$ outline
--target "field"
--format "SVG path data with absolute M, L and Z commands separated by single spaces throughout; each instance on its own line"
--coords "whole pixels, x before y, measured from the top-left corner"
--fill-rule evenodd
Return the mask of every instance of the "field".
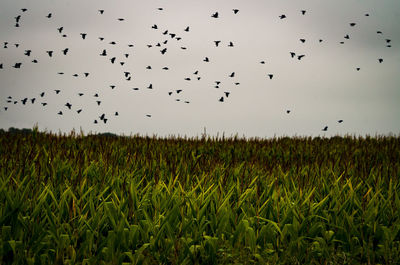
M 180 138 L 158 139 L 154 137 L 116 137 L 112 135 L 59 135 L 38 132 L 36 128 L 31 131 L 12 130 L 0 132 L 0 188 L 1 264 L 400 264 L 400 140 L 398 136 L 307 138 L 242 139 L 236 138 Z

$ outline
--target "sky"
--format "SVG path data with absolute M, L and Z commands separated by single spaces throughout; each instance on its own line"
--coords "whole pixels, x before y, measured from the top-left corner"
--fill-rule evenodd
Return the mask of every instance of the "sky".
M 32 128 L 35 124 L 43 131 L 61 132 L 80 131 L 86 133 L 109 132 L 126 135 L 188 136 L 217 135 L 248 137 L 357 135 L 400 134 L 400 0 L 340 0 L 332 1 L 310 0 L 167 0 L 115 0 L 56 1 L 48 0 L 2 0 L 0 4 L 0 122 L 0 128 Z M 16 63 L 22 63 L 19 69 L 14 67 Z M 54 51 L 51 58 L 46 51 Z M 66 56 L 61 51 L 68 48 Z M 218 18 L 211 17 L 218 11 Z M 101 56 L 105 49 L 107 56 Z M 215 41 L 220 41 L 217 48 Z

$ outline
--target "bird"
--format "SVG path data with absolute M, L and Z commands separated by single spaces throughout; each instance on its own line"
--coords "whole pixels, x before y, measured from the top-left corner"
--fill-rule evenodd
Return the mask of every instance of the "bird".
M 349 35 L 348 34 L 343 37 L 346 39 L 350 39 Z
M 292 110 L 286 110 L 286 112 L 288 115 L 291 111 Z
M 189 32 L 189 26 L 187 26 L 184 30 L 184 31 Z
M 152 69 L 152 67 L 150 65 L 145 68 L 147 69 Z
M 15 63 L 13 67 L 14 68 L 18 69 L 21 68 L 22 63 Z
M 377 31 L 377 34 L 383 34 L 382 31 Z
M 16 23 L 18 23 L 20 21 L 21 15 L 17 15 L 19 16 L 15 17 Z
M 222 96 L 219 100 L 220 102 L 224 102 L 224 98 Z
M 155 23 L 152 27 L 152 29 L 158 29 L 158 27 Z
M 40 95 L 40 97 L 44 97 L 45 93 L 46 92 L 41 92 Z
M 46 106 L 48 104 L 45 102 L 40 103 L 43 105 L 41 106 Z
M 114 45 L 118 44 L 114 41 L 112 41 L 108 44 Z
M 301 39 L 299 40 L 303 43 L 305 43 L 306 40 L 305 39 Z
M 61 34 L 63 30 L 63 27 L 60 27 L 56 29 L 59 31 L 60 35 Z
M 294 58 L 296 54 L 294 53 L 296 52 L 290 52 L 291 57 Z
M 107 124 L 105 123 L 109 120 L 107 119 L 103 119 L 104 124 Z
M 236 85 L 240 85 L 240 83 L 238 82 L 233 83 Z
M 378 59 L 379 63 L 382 63 L 384 61 L 382 60 L 384 59 L 380 58 Z
M 134 90 L 138 90 L 140 89 L 136 87 L 134 88 L 132 89 Z
M 104 10 L 102 9 L 100 10 L 98 10 L 100 14 L 104 14 Z
M 214 41 L 214 42 L 216 46 L 217 48 L 218 46 L 221 41 Z
M 178 94 L 183 91 L 180 89 L 179 89 L 175 91 L 177 92 L 176 93 Z
M 215 12 L 214 15 L 213 13 L 211 17 L 216 18 L 220 17 L 219 16 L 218 12 Z
M 29 56 L 31 55 L 31 50 L 25 50 L 24 55 Z
M 355 69 L 358 71 L 360 71 L 360 68 L 358 67 Z
M 281 19 L 283 19 L 287 17 L 285 16 L 287 15 L 283 14 L 278 17 Z
M 26 12 L 27 10 L 27 8 L 22 8 L 21 10 L 22 12 Z
M 271 80 L 273 78 L 273 74 L 268 74 L 268 76 Z
M 96 93 L 95 92 L 94 97 L 99 97 L 98 93 Z
M 166 35 L 168 34 L 168 30 L 166 30 L 161 34 Z M 155 26 L 157 26 L 156 24 Z M 153 27 L 154 27 L 154 26 L 153 25 Z
M 55 94 L 59 94 L 60 92 L 60 90 L 53 90 L 57 93 Z
M 78 114 L 82 112 L 82 109 L 78 109 L 77 112 Z
M 231 40 L 228 46 L 229 47 L 234 47 L 234 45 L 232 41 Z
M 33 98 L 32 97 L 31 102 L 33 105 L 34 103 L 36 99 L 37 98 Z
M 168 94 L 170 96 L 171 96 L 173 92 L 169 91 Z
M 45 17 L 50 18 L 52 17 L 52 13 L 50 13 Z
M 62 111 L 60 111 L 59 110 L 58 115 L 63 115 Z
M 265 61 L 261 61 L 260 64 L 265 64 Z
M 67 54 L 69 50 L 69 48 L 64 48 L 66 49 L 62 50 L 63 54 L 66 55 L 67 55 Z
M 65 73 L 61 72 L 58 72 L 59 75 L 63 75 Z
M 205 62 L 209 62 L 209 58 L 207 57 L 205 57 L 203 61 Z
M 168 67 L 164 67 L 161 69 L 165 70 L 169 70 L 169 68 Z
M 116 111 L 114 115 L 116 116 L 119 116 L 119 113 L 117 112 Z
M 153 84 L 152 86 L 151 82 L 147 88 L 149 89 L 153 89 Z
M 127 79 L 128 77 L 131 73 L 126 71 L 125 71 L 124 74 Z
M 110 59 L 110 60 L 113 65 L 116 59 L 116 57 L 114 57 Z
M 87 33 L 80 33 L 80 34 L 83 40 L 84 39 L 86 38 Z
M 104 37 L 99 37 L 99 40 L 102 41 L 104 40 Z
M 391 39 L 385 39 L 386 43 L 390 43 L 391 41 Z
M 228 76 L 230 77 L 234 77 L 235 76 L 235 72 L 233 72 Z
M 105 116 L 104 112 L 100 117 L 99 115 L 100 120 L 104 120 Z
M 25 105 L 28 99 L 29 98 L 23 98 L 25 99 L 21 100 L 22 104 Z
M 167 50 L 167 48 L 163 48 L 165 49 L 160 50 L 161 54 L 165 54 Z
M 78 97 L 79 95 L 80 97 L 84 95 L 84 93 L 78 93 Z
M 113 89 L 117 86 L 114 85 L 110 85 L 111 89 Z
M 122 18 L 118 18 L 118 21 L 124 21 L 126 19 Z
M 159 7 L 158 10 L 160 10 L 160 11 L 164 9 L 161 7 Z
M 181 49 L 186 50 L 188 48 L 184 47 L 181 47 Z
M 342 123 L 343 121 L 341 118 L 339 121 L 338 119 L 338 123 Z
M 184 78 L 184 80 L 188 81 L 192 80 L 189 78 Z
M 239 11 L 239 9 L 233 9 L 234 14 L 237 14 Z
M 97 105 L 99 106 L 101 103 L 101 101 L 96 101 Z
M 224 92 L 226 97 L 228 97 L 230 93 L 231 92 Z
M 48 53 L 49 57 L 52 57 L 53 51 L 45 51 Z
M 304 57 L 306 56 L 304 55 L 299 55 L 298 58 L 298 60 L 300 60 Z
M 171 38 L 174 38 L 176 35 L 177 34 L 171 33 L 169 34 Z
M 99 122 L 96 120 L 94 120 L 94 124 L 97 124 Z
M 146 114 L 147 117 L 151 117 L 151 115 L 150 114 Z
M 73 74 L 74 77 L 78 77 L 78 74 L 74 73 L 76 74 Z
M 68 109 L 71 109 L 72 106 L 73 105 L 67 102 L 65 105 Z
M 88 77 L 89 75 L 90 74 L 86 72 L 84 73 L 85 77 Z
M 306 14 L 306 10 L 301 10 L 302 15 L 305 15 Z
M 321 130 L 323 131 L 327 131 L 328 130 L 328 126 L 326 126 Z
M 100 56 L 107 56 L 107 53 L 105 49 L 104 49 L 102 53 L 101 52 Z
M 349 23 L 351 27 L 354 27 L 356 24 L 357 23 Z
M 198 74 L 198 70 L 197 70 L 192 74 L 197 75 Z

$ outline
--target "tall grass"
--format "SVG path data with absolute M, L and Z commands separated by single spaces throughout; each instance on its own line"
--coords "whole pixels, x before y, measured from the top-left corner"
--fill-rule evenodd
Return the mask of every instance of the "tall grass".
M 147 137 L 123 137 L 40 134 L 35 128 L 31 133 L 0 133 L 0 190 L 1 264 L 378 264 L 400 264 L 400 139 L 396 137 L 273 138 L 268 140 L 220 139 L 201 138 L 197 139 L 179 138 L 159 139 Z

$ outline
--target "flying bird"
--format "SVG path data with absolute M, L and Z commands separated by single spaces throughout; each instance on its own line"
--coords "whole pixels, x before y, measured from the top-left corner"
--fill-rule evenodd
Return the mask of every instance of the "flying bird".
M 281 19 L 283 19 L 287 17 L 285 16 L 287 15 L 283 14 L 278 17 Z
M 299 55 L 298 58 L 298 60 L 300 60 L 304 57 L 306 56 L 304 55 Z
M 349 23 L 351 27 L 354 27 L 356 24 L 357 23 Z
M 100 9 L 102 10 L 98 10 L 100 14 L 103 14 L 104 12 L 104 10 Z
M 235 76 L 235 72 L 233 72 L 228 76 L 230 77 L 234 77 Z
M 66 49 L 62 50 L 63 54 L 66 55 L 67 55 L 67 54 L 69 50 L 69 48 L 64 48 Z
M 81 113 L 82 109 L 78 109 L 77 112 L 78 114 Z
M 189 26 L 187 26 L 184 30 L 184 31 L 189 32 Z
M 294 58 L 296 54 L 294 53 L 296 52 L 290 52 L 291 57 Z
M 53 90 L 57 93 L 55 94 L 59 94 L 60 92 L 60 90 Z
M 73 105 L 67 102 L 65 105 L 68 109 L 71 109 L 72 106 Z
M 341 118 L 339 121 L 338 119 L 338 123 L 342 123 L 343 121 Z
M 384 61 L 382 60 L 384 59 L 380 58 L 378 59 L 379 63 L 382 63 Z
M 45 17 L 50 18 L 52 17 L 52 13 L 50 13 Z
M 326 126 L 321 130 L 323 131 L 327 131 L 328 130 L 328 126 Z
M 234 45 L 232 41 L 231 40 L 228 46 L 229 47 L 234 47 Z
M 45 51 L 48 53 L 49 57 L 52 57 L 53 51 Z
M 268 76 L 271 80 L 273 78 L 273 74 L 268 74 Z
M 13 67 L 17 69 L 21 68 L 22 63 L 15 63 Z
M 152 27 L 154 29 L 158 29 L 158 27 L 155 23 Z
M 80 33 L 80 34 L 83 40 L 84 39 L 86 38 L 87 33 Z
M 292 110 L 286 110 L 286 112 L 288 115 L 291 111 Z
M 239 9 L 233 9 L 234 14 L 237 14 L 239 11 Z
M 151 83 L 150 83 L 148 87 L 146 88 L 150 89 L 153 89 L 153 87 Z
M 302 15 L 305 15 L 306 14 L 306 10 L 301 10 Z
M 306 40 L 305 39 L 301 39 L 299 40 L 303 43 L 305 43 Z
M 214 15 L 213 13 L 211 17 L 216 18 L 218 18 L 219 15 L 218 12 L 215 12 Z
M 220 102 L 224 102 L 224 98 L 222 96 L 219 100 Z
M 163 48 L 165 49 L 160 50 L 161 54 L 165 54 L 167 50 L 167 48 Z
M 207 57 L 205 57 L 203 61 L 205 62 L 209 62 L 209 58 Z
M 31 55 L 31 50 L 25 50 L 25 51 L 24 55 L 29 56 Z

